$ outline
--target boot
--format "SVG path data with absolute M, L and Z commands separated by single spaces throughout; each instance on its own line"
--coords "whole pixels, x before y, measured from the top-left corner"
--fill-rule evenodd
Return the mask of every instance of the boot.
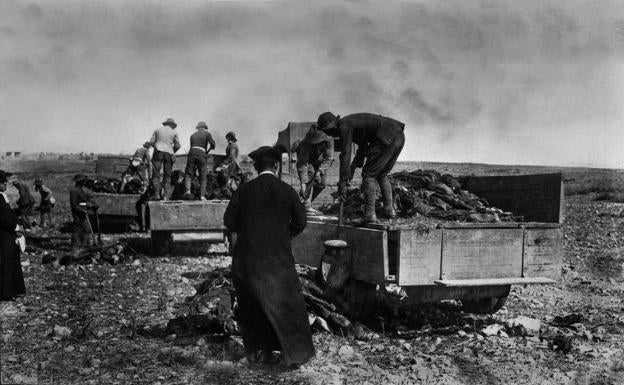
M 364 214 L 363 223 L 376 223 L 378 222 L 375 211 L 376 195 L 376 186 L 377 182 L 374 178 L 370 178 L 366 177 L 363 182 L 364 206 Z
M 396 214 L 393 203 L 392 189 L 391 185 L 387 176 L 383 176 L 378 179 L 381 191 L 383 201 L 384 213 L 387 218 L 392 219 L 396 218 Z

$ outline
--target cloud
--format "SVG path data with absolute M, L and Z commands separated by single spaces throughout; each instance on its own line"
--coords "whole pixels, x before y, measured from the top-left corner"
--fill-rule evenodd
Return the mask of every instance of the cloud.
M 507 162 L 573 162 L 575 156 L 562 150 L 557 156 L 550 154 L 568 143 L 581 143 L 592 134 L 586 127 L 602 130 L 604 138 L 585 150 L 599 164 L 612 162 L 613 156 L 597 149 L 622 137 L 616 129 L 624 118 L 620 108 L 624 97 L 617 85 L 624 79 L 621 64 L 624 47 L 624 19 L 614 17 L 624 10 L 617 0 L 591 4 L 579 1 L 473 2 L 454 1 L 392 2 L 354 1 L 206 2 L 101 1 L 96 3 L 67 0 L 60 2 L 34 1 L 29 3 L 7 0 L 0 3 L 0 114 L 6 121 L 19 122 L 21 130 L 4 133 L 6 150 L 114 152 L 129 152 L 142 143 L 163 118 L 173 115 L 180 123 L 180 135 L 189 136 L 197 120 L 206 120 L 219 139 L 229 130 L 238 131 L 243 151 L 276 140 L 276 132 L 290 121 L 313 120 L 326 109 L 341 114 L 363 111 L 385 114 L 406 122 L 410 131 L 402 159 Z M 527 151 L 526 144 L 538 141 L 551 151 Z M 506 149 L 489 155 L 481 146 Z M 47 126 L 48 130 L 33 138 L 28 133 Z M 517 136 L 529 139 L 509 144 Z

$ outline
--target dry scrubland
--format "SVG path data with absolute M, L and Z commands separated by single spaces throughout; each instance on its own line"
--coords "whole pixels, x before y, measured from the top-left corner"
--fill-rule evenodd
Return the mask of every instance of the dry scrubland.
M 463 314 L 453 305 L 436 306 L 429 309 L 417 333 L 411 339 L 400 339 L 378 331 L 365 341 L 319 333 L 314 335 L 318 356 L 299 370 L 289 372 L 270 368 L 249 368 L 238 363 L 243 354 L 238 337 L 223 343 L 213 343 L 201 337 L 175 340 L 144 337 L 136 334 L 141 325 L 155 325 L 170 319 L 174 304 L 193 293 L 197 280 L 181 276 L 186 272 L 206 271 L 229 264 L 229 258 L 220 247 L 205 250 L 201 257 L 174 255 L 162 258 L 153 258 L 139 253 L 148 242 L 144 235 L 129 234 L 110 236 L 106 238 L 132 237 L 139 252 L 134 263 L 113 266 L 91 265 L 59 267 L 40 264 L 43 253 L 60 253 L 56 248 L 31 248 L 23 258 L 28 295 L 11 304 L 2 303 L 1 356 L 2 383 L 75 384 L 407 384 L 415 383 L 468 384 L 624 384 L 624 240 L 624 204 L 617 203 L 624 192 L 624 171 L 615 170 L 463 164 L 403 163 L 397 169 L 431 168 L 456 175 L 500 175 L 562 171 L 566 181 L 566 211 L 564 227 L 564 267 L 562 280 L 555 286 L 514 287 L 505 308 L 491 316 L 474 316 Z M 554 317 L 574 313 L 581 315 L 570 352 L 556 351 L 536 337 L 482 337 L 478 325 L 498 322 L 522 315 L 550 324 Z M 93 171 L 93 163 L 72 161 L 19 164 L 2 164 L 0 168 L 19 172 L 19 177 L 30 183 L 39 175 L 55 192 L 61 221 L 68 220 L 67 197 L 73 173 Z M 70 328 L 71 334 L 54 333 L 54 326 Z

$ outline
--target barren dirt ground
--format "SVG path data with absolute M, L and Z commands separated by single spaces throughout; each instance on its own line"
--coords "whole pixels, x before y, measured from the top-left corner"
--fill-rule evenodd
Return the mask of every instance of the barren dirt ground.
M 220 247 L 213 247 L 198 257 L 172 256 L 157 258 L 144 255 L 140 246 L 147 243 L 146 235 L 107 236 L 107 239 L 132 236 L 137 249 L 134 262 L 115 265 L 78 265 L 61 267 L 41 264 L 43 254 L 62 252 L 52 248 L 46 249 L 30 247 L 22 260 L 28 294 L 14 302 L 0 303 L 1 383 L 66 384 L 432 384 L 624 384 L 624 204 L 594 200 L 599 192 L 622 191 L 623 174 L 619 171 L 576 169 L 564 169 L 568 193 L 565 206 L 563 275 L 560 283 L 550 286 L 513 287 L 506 307 L 491 316 L 473 316 L 448 305 L 431 308 L 440 324 L 432 322 L 416 331 L 411 339 L 401 339 L 378 330 L 364 341 L 323 333 L 314 334 L 317 357 L 299 369 L 288 371 L 278 368 L 252 368 L 244 365 L 240 338 L 234 337 L 223 343 L 211 342 L 202 337 L 179 339 L 150 338 L 136 334 L 141 326 L 162 324 L 172 318 L 173 305 L 194 293 L 193 285 L 200 281 L 182 277 L 184 272 L 205 271 L 229 264 L 230 259 Z M 515 336 L 502 332 L 492 336 L 483 336 L 484 325 L 496 325 L 520 315 L 541 321 L 542 327 L 571 335 L 572 346 L 563 351 L 547 338 L 542 340 L 537 336 Z M 454 174 L 501 174 L 548 171 L 553 169 L 464 165 L 434 165 Z M 67 193 L 71 174 L 43 174 L 59 199 L 59 215 L 67 220 Z M 578 314 L 577 322 L 567 327 L 553 325 L 554 317 Z M 31 183 L 36 174 L 27 173 L 19 176 Z

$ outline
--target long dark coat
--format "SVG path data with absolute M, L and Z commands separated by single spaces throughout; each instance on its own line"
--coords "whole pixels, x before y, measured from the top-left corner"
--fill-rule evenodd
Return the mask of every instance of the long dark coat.
M 230 202 L 224 215 L 224 223 L 229 230 L 237 233 L 237 240 L 233 253 L 232 272 L 239 305 L 238 316 L 246 352 L 251 353 L 262 349 L 281 350 L 286 365 L 299 364 L 307 361 L 315 354 L 304 300 L 295 266 L 291 248 L 291 238 L 302 232 L 306 224 L 306 212 L 295 190 L 272 174 L 262 174 L 255 179 L 242 185 L 238 192 Z
M 16 234 L 15 230 L 18 222 L 15 214 L 6 201 L 3 195 L 0 195 L 0 298 L 3 300 L 13 299 L 20 294 L 25 294 L 25 285 L 21 266 L 19 246 L 15 242 Z

